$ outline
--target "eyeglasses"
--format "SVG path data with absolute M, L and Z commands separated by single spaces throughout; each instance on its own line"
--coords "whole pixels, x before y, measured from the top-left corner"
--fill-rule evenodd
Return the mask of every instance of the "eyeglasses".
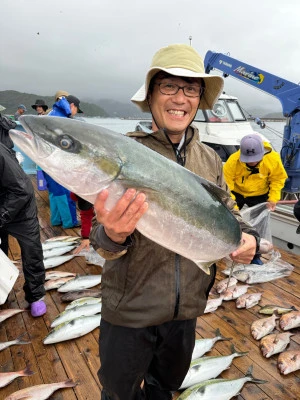
M 180 89 L 182 89 L 185 96 L 190 97 L 194 97 L 192 98 L 199 97 L 203 92 L 203 88 L 199 86 L 192 85 L 180 86 L 176 84 L 170 83 L 154 83 L 159 86 L 159 89 L 162 94 L 167 95 L 173 95 L 177 94 Z

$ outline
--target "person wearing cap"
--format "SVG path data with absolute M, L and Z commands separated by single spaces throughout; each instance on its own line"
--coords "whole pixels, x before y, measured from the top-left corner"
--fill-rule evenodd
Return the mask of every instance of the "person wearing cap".
M 16 112 L 14 115 L 15 122 L 16 121 L 18 121 L 18 118 L 26 112 L 27 110 L 24 104 L 20 104 L 20 106 L 19 104 Z
M 293 211 L 294 215 L 299 222 L 300 222 L 300 200 L 298 200 L 296 204 L 295 203 Z M 297 234 L 300 234 L 300 225 L 299 225 L 296 231 Z
M 242 138 L 239 150 L 230 156 L 224 165 L 223 169 L 226 182 L 231 192 L 232 197 L 237 203 L 239 210 L 245 205 L 251 207 L 266 202 L 269 210 L 274 211 L 277 203 L 281 197 L 281 191 L 288 176 L 283 165 L 279 154 L 271 148 L 270 142 L 263 142 L 262 137 L 258 134 L 254 133 L 245 136 Z
M 57 226 L 62 225 L 64 229 L 76 227 L 80 226 L 77 216 L 76 203 L 71 198 L 70 191 L 58 183 L 49 175 L 43 170 L 43 174 L 46 181 L 49 194 L 50 212 L 50 221 L 52 226 Z M 78 113 L 83 113 L 80 109 L 80 100 L 76 97 L 72 95 L 67 95 L 65 98 L 63 91 L 59 91 L 54 95 L 57 99 L 48 115 L 49 116 L 53 116 L 67 118 L 73 118 Z
M 94 204 L 95 215 L 90 236 L 91 244 L 106 260 L 102 273 L 102 314 L 99 343 L 101 366 L 98 374 L 102 389 L 101 400 L 172 399 L 172 392 L 179 388 L 189 368 L 195 341 L 196 318 L 203 314 L 207 301 L 207 297 L 215 278 L 216 266 L 212 265 L 210 275 L 206 274 L 190 260 L 176 254 L 145 237 L 136 228 L 136 224 L 149 207 L 145 195 L 130 187 L 110 211 L 105 207 L 109 192 L 105 189 L 99 193 Z M 198 109 L 211 109 L 222 92 L 223 81 L 221 77 L 205 74 L 203 60 L 193 47 L 182 44 L 175 44 L 160 49 L 154 56 L 144 84 L 131 100 L 143 110 L 152 114 L 152 132 L 134 132 L 127 135 L 153 150 L 209 180 L 226 190 L 226 185 L 222 171 L 222 162 L 216 152 L 200 142 L 198 131 L 192 124 Z M 250 262 L 255 252 L 259 236 L 254 229 L 242 221 L 238 211 L 234 210 L 235 203 L 228 192 L 226 203 L 239 220 L 242 228 L 243 245 L 230 256 L 237 262 Z
M 48 114 L 47 113 L 48 107 L 45 102 L 45 101 L 41 99 L 37 99 L 34 105 L 30 106 L 36 111 L 39 116 Z

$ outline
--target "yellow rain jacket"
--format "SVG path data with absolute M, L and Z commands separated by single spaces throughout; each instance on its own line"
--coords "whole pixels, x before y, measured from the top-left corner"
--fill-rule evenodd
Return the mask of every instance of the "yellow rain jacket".
M 245 162 L 240 162 L 240 150 L 231 155 L 223 167 L 224 174 L 226 182 L 230 189 L 232 197 L 235 201 L 235 197 L 232 191 L 239 193 L 245 197 L 258 196 L 265 194 L 269 192 L 268 201 L 276 203 L 281 199 L 281 191 L 287 178 L 288 177 L 283 165 L 279 154 L 273 150 L 271 146 L 268 142 L 264 142 L 265 154 L 263 158 L 257 166 L 259 173 L 254 174 Z

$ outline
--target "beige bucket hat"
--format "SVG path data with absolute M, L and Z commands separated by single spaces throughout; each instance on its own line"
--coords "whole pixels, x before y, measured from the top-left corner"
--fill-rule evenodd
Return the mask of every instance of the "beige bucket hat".
M 205 70 L 203 60 L 193 47 L 183 44 L 174 44 L 164 47 L 157 51 L 152 60 L 150 68 L 147 73 L 145 83 L 135 94 L 131 99 L 143 112 L 150 112 L 149 108 L 147 100 L 146 100 L 150 82 L 155 74 L 160 71 L 164 71 L 172 75 L 183 77 L 198 78 L 202 78 L 205 82 L 205 91 L 199 103 L 199 109 L 212 109 L 222 92 L 224 84 L 223 77 L 210 75 L 205 73 Z

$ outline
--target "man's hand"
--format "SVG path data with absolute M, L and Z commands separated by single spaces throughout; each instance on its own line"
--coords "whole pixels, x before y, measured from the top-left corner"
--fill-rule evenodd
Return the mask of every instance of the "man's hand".
M 89 239 L 84 239 L 80 242 L 82 243 L 73 251 L 73 254 L 78 254 L 83 250 L 89 250 L 90 246 L 90 242 Z
M 97 221 L 103 225 L 107 236 L 115 243 L 123 244 L 128 236 L 132 234 L 136 228 L 136 224 L 148 208 L 148 204 L 146 201 L 146 197 L 144 193 L 139 193 L 134 189 L 128 189 L 125 193 L 112 209 L 110 212 L 105 207 L 105 203 L 108 197 L 109 192 L 105 189 L 98 194 L 94 205 Z
M 239 263 L 250 264 L 256 252 L 256 246 L 257 246 L 255 237 L 246 233 L 242 232 L 242 243 L 240 247 L 230 255 L 231 259 L 236 262 Z
M 276 207 L 276 203 L 274 202 L 268 201 L 266 205 L 267 208 L 271 211 L 275 211 Z

